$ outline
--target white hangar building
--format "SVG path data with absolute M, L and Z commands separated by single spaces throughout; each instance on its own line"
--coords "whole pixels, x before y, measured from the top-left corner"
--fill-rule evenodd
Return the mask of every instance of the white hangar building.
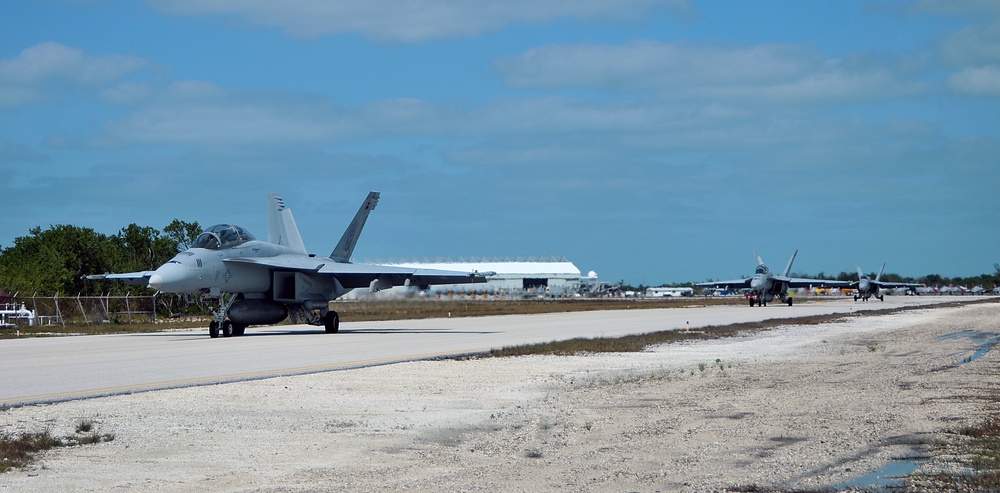
M 571 262 L 562 257 L 528 258 L 481 260 L 430 262 L 391 262 L 387 265 L 469 272 L 495 272 L 496 274 L 487 278 L 487 283 L 431 286 L 429 293 L 469 293 L 518 296 L 571 296 L 579 291 L 581 284 L 581 271 Z

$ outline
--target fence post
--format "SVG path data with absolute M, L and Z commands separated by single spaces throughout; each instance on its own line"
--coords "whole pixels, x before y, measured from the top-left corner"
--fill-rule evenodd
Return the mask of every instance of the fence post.
M 64 329 L 65 327 L 65 322 L 63 319 L 59 305 L 59 294 L 57 290 L 53 299 L 55 305 L 56 313 L 59 318 L 61 324 Z
M 83 317 L 86 325 L 89 325 L 89 320 L 84 309 L 80 300 L 80 293 L 76 298 L 78 306 Z

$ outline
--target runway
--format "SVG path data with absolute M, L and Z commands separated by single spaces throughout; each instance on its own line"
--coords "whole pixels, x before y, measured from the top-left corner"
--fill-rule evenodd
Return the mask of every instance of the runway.
M 326 371 L 488 351 L 493 348 L 582 337 L 606 337 L 754 321 L 971 300 L 972 296 L 895 296 L 884 302 L 859 303 L 847 298 L 814 299 L 791 306 L 777 305 L 766 307 L 726 306 L 665 309 L 644 309 L 444 319 L 342 323 L 339 334 L 327 334 L 313 326 L 280 326 L 249 329 L 244 337 L 209 339 L 205 330 L 140 334 L 0 340 L 0 405 L 10 406 L 72 399 Z

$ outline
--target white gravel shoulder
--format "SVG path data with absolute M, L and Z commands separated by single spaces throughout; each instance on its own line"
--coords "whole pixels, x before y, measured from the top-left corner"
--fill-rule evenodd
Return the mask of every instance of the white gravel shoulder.
M 436 491 L 533 491 L 556 490 L 607 491 L 705 491 L 752 485 L 778 489 L 829 487 L 871 472 L 892 459 L 925 452 L 921 445 L 945 438 L 944 432 L 983 416 L 982 404 L 971 398 L 997 386 L 998 351 L 961 365 L 979 346 L 967 337 L 939 338 L 965 329 L 1000 333 L 1000 303 L 908 311 L 891 315 L 860 315 L 846 322 L 786 327 L 743 337 L 660 346 L 644 352 L 563 357 L 550 356 L 417 362 L 246 382 L 160 391 L 16 408 L 0 412 L 0 434 L 47 430 L 57 436 L 72 435 L 79 421 L 92 420 L 98 433 L 114 434 L 113 442 L 49 450 L 28 468 L 0 475 L 0 491 L 363 491 L 414 489 Z M 924 461 L 921 471 L 953 467 L 944 461 Z

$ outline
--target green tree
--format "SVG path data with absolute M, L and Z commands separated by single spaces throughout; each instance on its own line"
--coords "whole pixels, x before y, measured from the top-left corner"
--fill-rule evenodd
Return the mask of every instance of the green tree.
M 153 270 L 173 257 L 177 249 L 177 242 L 167 237 L 161 235 L 159 231 L 151 227 L 141 227 L 133 223 L 122 229 L 114 239 L 119 246 L 123 257 L 119 266 L 122 271 L 134 271 Z
M 32 228 L 27 236 L 16 238 L 12 247 L 4 249 L 0 255 L 0 286 L 10 292 L 18 292 L 25 294 L 53 295 L 57 293 L 78 294 L 92 294 L 93 286 L 82 279 L 81 275 L 110 271 L 115 267 L 115 246 L 109 238 L 91 229 L 68 225 L 55 225 L 44 231 L 39 227 Z
M 170 224 L 163 228 L 166 237 L 175 242 L 178 249 L 187 250 L 202 231 L 200 226 L 197 221 L 190 223 L 175 218 Z

